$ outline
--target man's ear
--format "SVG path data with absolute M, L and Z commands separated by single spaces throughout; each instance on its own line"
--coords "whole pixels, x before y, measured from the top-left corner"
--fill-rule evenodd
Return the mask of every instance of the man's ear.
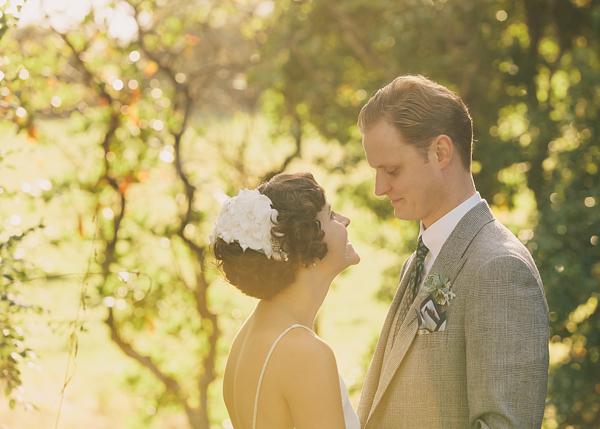
M 440 169 L 446 168 L 451 162 L 454 150 L 454 144 L 449 136 L 442 134 L 435 138 L 432 146 L 434 150 L 434 160 L 438 165 Z

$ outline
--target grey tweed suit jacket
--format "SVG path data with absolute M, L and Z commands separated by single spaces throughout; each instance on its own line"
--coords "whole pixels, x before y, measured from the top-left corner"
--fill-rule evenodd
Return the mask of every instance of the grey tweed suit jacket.
M 483 201 L 466 214 L 446 241 L 428 274 L 440 273 L 449 277 L 456 297 L 445 306 L 447 321 L 445 331 L 419 335 L 415 309 L 427 295 L 421 290 L 397 333 L 393 346 L 386 355 L 385 351 L 393 320 L 406 288 L 414 262 L 414 254 L 404 263 L 398 288 L 382 330 L 365 382 L 358 409 L 362 429 L 406 428 L 413 429 L 471 429 L 486 428 L 539 429 L 542 421 L 547 387 L 548 361 L 548 310 L 540 276 L 528 251 L 508 230 L 495 219 L 487 203 Z

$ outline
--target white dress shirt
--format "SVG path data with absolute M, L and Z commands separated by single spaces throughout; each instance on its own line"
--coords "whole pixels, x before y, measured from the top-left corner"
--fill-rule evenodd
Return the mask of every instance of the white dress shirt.
M 473 208 L 483 200 L 478 192 L 456 207 L 434 223 L 426 230 L 421 222 L 420 227 L 420 235 L 425 245 L 429 250 L 424 262 L 424 269 L 421 284 L 422 285 L 428 273 L 449 236 L 463 217 Z

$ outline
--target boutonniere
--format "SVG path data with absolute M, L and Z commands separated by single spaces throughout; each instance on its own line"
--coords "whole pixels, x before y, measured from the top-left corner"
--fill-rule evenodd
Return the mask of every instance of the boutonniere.
M 452 285 L 451 281 L 447 276 L 440 274 L 432 274 L 427 277 L 423 285 L 423 289 L 427 296 L 420 305 L 418 309 L 415 309 L 419 323 L 419 330 L 420 334 L 444 331 L 446 327 L 446 312 L 442 310 L 441 306 L 448 304 L 456 295 L 451 289 Z
M 426 277 L 423 288 L 427 295 L 431 295 L 437 304 L 442 305 L 448 304 L 457 295 L 451 290 L 452 284 L 449 278 L 442 274 L 432 274 Z

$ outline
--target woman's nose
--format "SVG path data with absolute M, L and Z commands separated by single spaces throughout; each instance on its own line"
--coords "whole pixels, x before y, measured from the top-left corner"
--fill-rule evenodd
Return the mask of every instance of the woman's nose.
M 347 228 L 350 223 L 351 222 L 349 218 L 345 216 L 341 215 L 340 216 L 340 223 L 342 223 Z

